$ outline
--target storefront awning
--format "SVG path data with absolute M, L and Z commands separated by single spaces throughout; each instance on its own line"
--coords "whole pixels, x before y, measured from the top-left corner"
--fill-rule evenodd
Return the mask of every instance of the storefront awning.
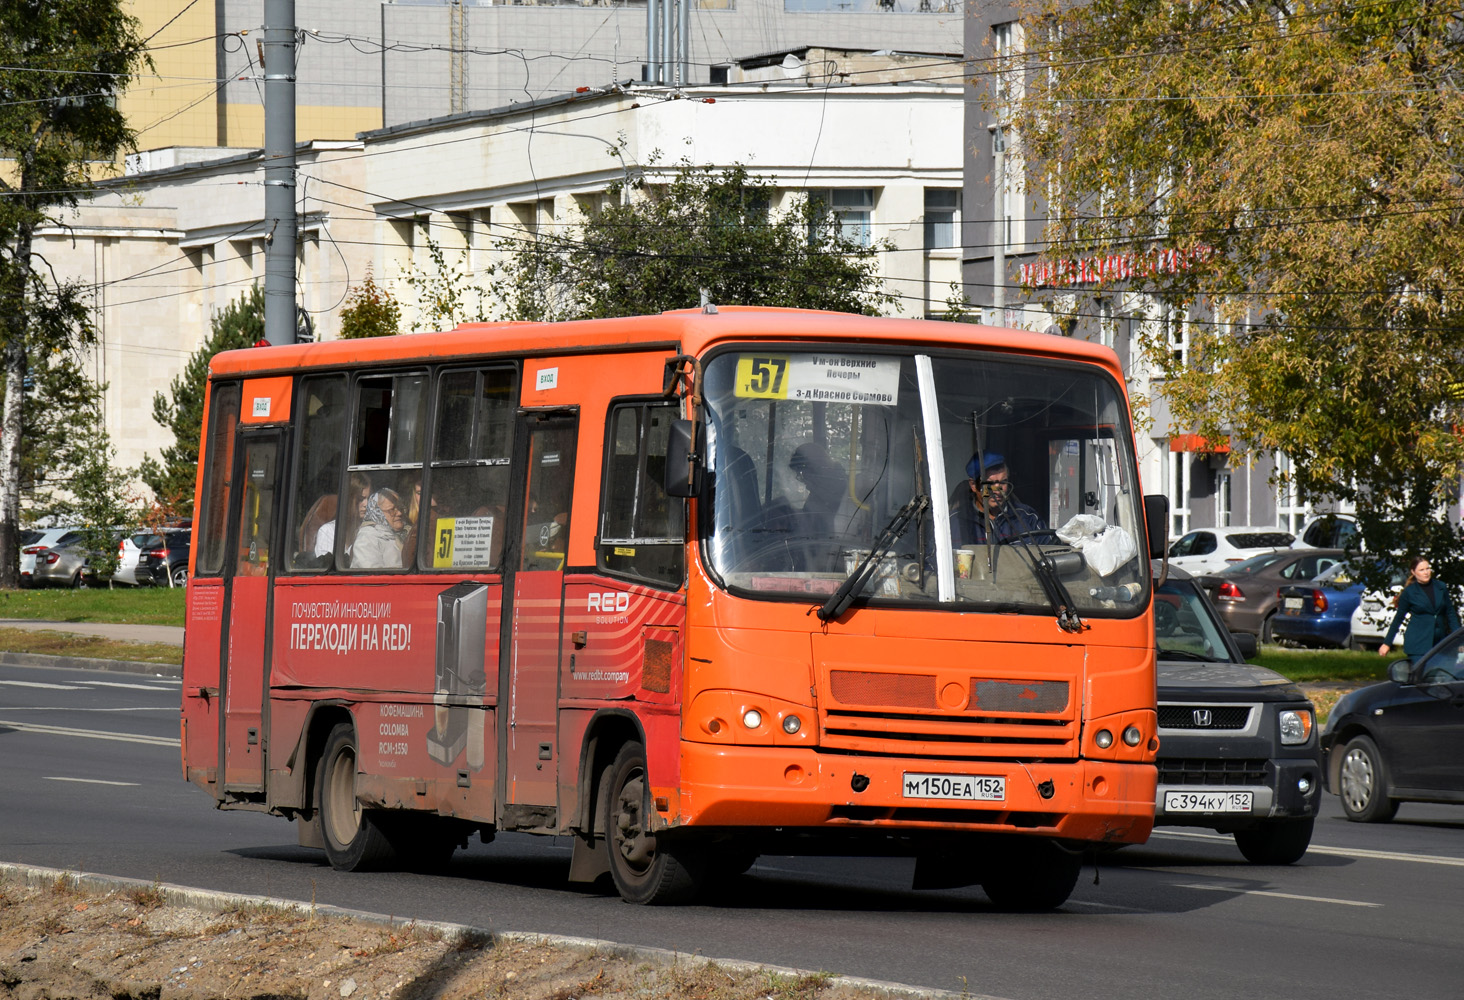
M 1230 443 L 1228 438 L 1209 439 L 1197 434 L 1172 435 L 1169 439 L 1169 451 L 1174 452 L 1196 452 L 1206 454 L 1224 454 L 1230 452 Z

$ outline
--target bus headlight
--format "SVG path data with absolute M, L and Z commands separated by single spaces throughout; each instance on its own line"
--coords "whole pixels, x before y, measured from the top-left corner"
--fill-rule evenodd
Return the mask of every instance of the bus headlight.
M 1311 711 L 1306 709 L 1290 709 L 1279 712 L 1279 725 L 1282 745 L 1297 745 L 1306 743 L 1310 738 L 1313 727 L 1313 717 Z
M 1108 749 L 1113 743 L 1113 735 L 1108 729 L 1102 729 L 1097 732 L 1094 737 L 1094 741 L 1099 749 Z
M 785 732 L 790 735 L 796 734 L 801 728 L 801 719 L 796 715 L 791 714 L 784 717 L 782 726 Z
M 1142 739 L 1142 731 L 1136 726 L 1131 725 L 1124 730 L 1123 735 L 1123 740 L 1125 744 L 1131 747 L 1137 747 Z
M 762 724 L 762 715 L 757 709 L 749 709 L 743 715 L 742 720 L 746 728 L 753 730 L 759 729 Z

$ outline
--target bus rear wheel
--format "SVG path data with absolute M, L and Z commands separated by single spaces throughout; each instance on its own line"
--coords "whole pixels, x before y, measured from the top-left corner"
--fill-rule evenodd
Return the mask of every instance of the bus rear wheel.
M 1018 911 L 1038 911 L 1055 909 L 1067 900 L 1076 884 L 1081 866 L 1081 856 L 1063 849 L 1047 839 L 1012 836 L 1009 844 L 986 860 L 986 873 L 981 882 L 982 888 L 993 903 L 1000 909 Z
M 394 856 L 392 844 L 373 812 L 362 807 L 356 796 L 356 778 L 358 767 L 357 742 L 353 725 L 340 722 L 329 734 L 317 770 L 316 793 L 322 835 L 328 860 L 334 869 L 344 871 L 370 870 L 387 864 Z
M 705 872 L 699 852 L 686 845 L 671 846 L 649 830 L 652 819 L 644 747 L 636 741 L 622 746 L 608 771 L 602 790 L 602 806 L 611 875 L 617 890 L 625 901 L 645 905 L 660 905 L 684 902 L 694 897 Z

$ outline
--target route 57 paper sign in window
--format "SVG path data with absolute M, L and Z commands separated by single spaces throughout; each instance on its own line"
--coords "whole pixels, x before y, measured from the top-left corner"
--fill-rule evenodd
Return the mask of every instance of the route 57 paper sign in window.
M 738 357 L 734 392 L 737 397 L 766 399 L 884 405 L 897 405 L 901 362 L 898 358 L 853 354 L 762 354 L 748 353 Z

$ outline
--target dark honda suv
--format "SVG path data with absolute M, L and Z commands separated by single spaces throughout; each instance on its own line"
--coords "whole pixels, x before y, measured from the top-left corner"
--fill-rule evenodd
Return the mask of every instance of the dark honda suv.
M 1206 595 L 1185 572 L 1171 567 L 1165 584 L 1156 588 L 1154 605 L 1158 654 L 1159 750 L 1155 825 L 1205 827 L 1233 835 L 1242 854 L 1254 864 L 1290 864 L 1302 858 L 1309 844 L 1319 804 L 1322 778 L 1314 707 L 1295 684 L 1276 672 L 1244 663 L 1245 656 L 1255 654 L 1255 636 L 1228 633 Z

